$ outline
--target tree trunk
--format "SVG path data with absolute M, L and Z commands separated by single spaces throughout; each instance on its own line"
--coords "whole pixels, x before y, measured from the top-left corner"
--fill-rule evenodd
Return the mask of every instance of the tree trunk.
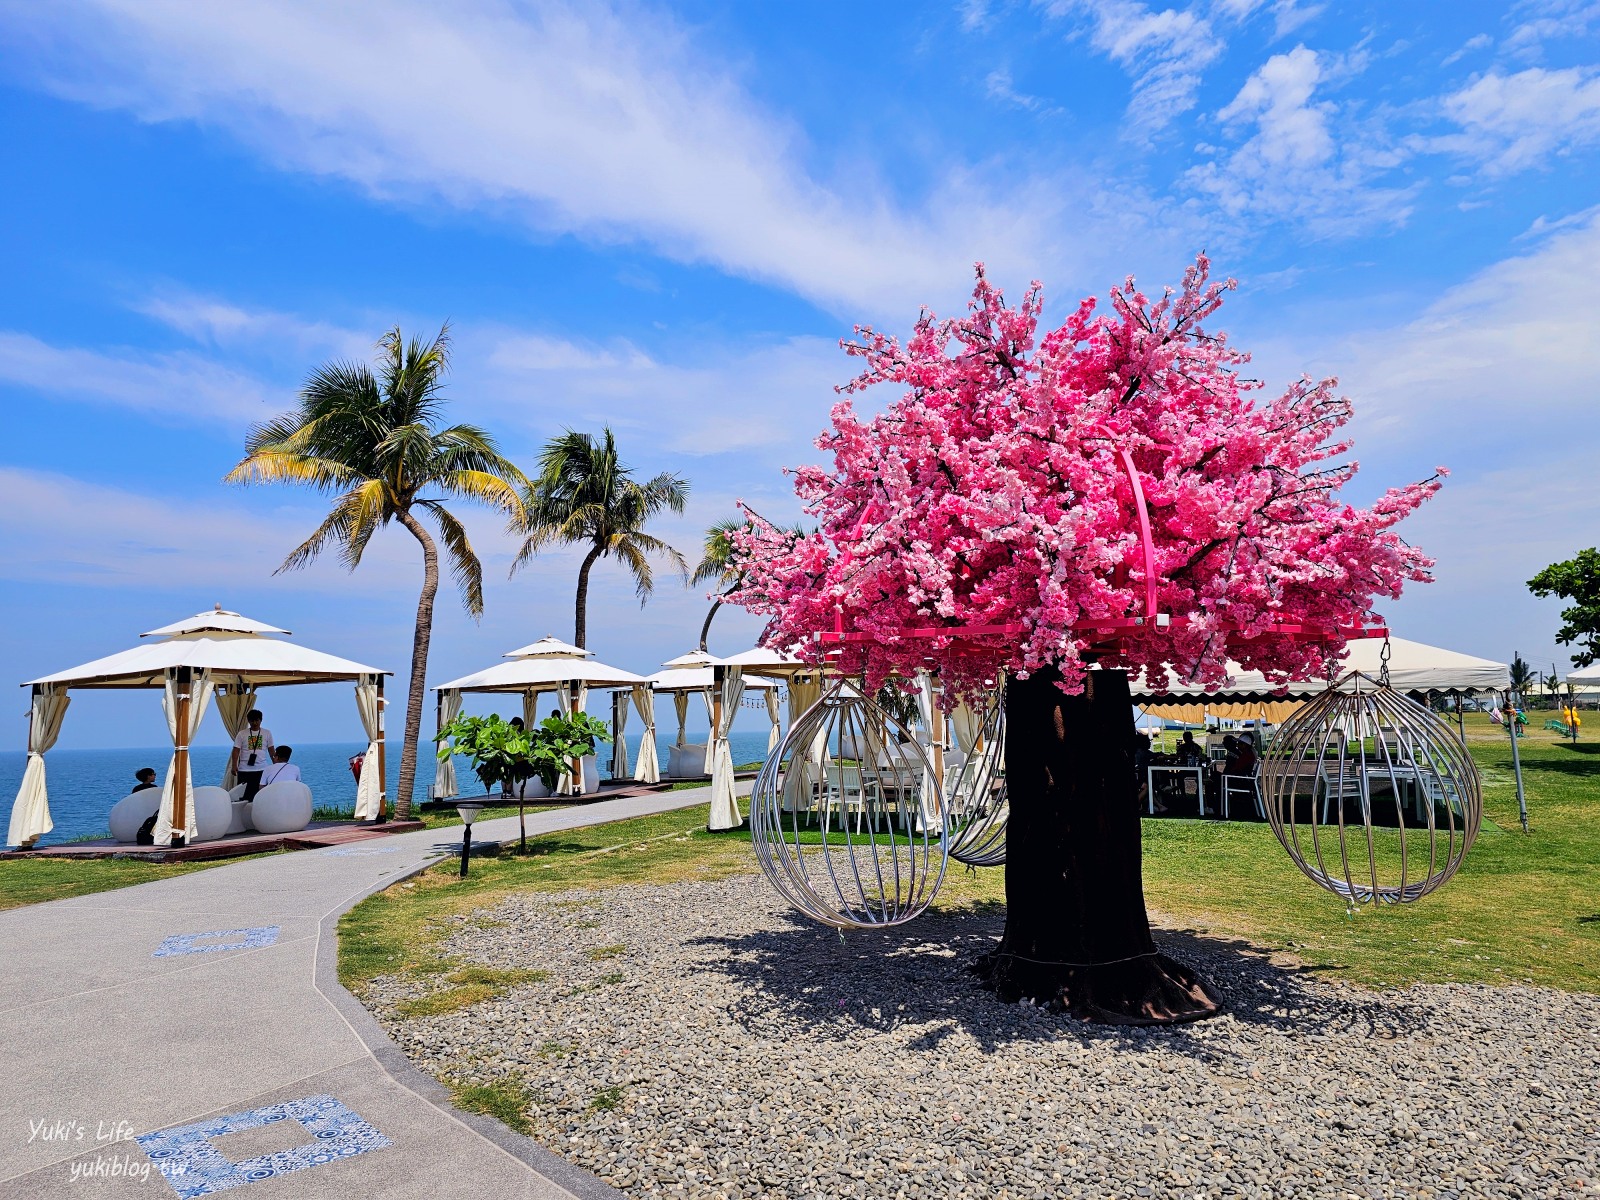
M 1080 1018 L 1116 1024 L 1170 1024 L 1212 1016 L 1222 1007 L 1219 994 L 1193 971 L 1155 951 L 1142 894 L 1141 829 L 1134 772 L 1132 703 L 1126 677 L 1121 671 L 1091 671 L 1083 693 L 1063 694 L 1056 670 L 1040 670 L 1025 680 L 1007 680 L 1005 699 L 1007 789 L 1010 801 L 1005 872 L 1008 922 L 1000 946 L 973 965 L 986 984 L 1009 1002 L 1025 997 L 1064 1008 Z
M 411 674 L 398 780 L 394 802 L 394 815 L 397 820 L 406 820 L 411 816 L 417 757 L 425 695 L 425 683 L 434 605 L 439 579 L 437 548 L 426 528 L 406 510 L 398 514 L 399 521 L 421 544 L 424 557 L 424 580 L 418 603 L 414 634 Z
M 586 648 L 587 601 L 588 581 L 591 568 L 602 552 L 600 547 L 594 547 L 585 557 L 580 567 L 576 592 L 575 611 L 575 631 L 574 644 L 580 648 Z
M 723 597 L 718 596 L 713 602 L 703 625 L 698 648 L 702 652 L 708 652 L 708 641 L 709 631 L 713 620 L 723 603 Z

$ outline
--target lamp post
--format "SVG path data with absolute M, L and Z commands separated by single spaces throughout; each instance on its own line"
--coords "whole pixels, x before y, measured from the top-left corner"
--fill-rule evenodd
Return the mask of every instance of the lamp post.
M 468 873 L 468 863 L 472 826 L 485 806 L 481 801 L 462 801 L 455 806 L 463 822 L 463 833 L 461 853 L 460 877 L 466 877 Z

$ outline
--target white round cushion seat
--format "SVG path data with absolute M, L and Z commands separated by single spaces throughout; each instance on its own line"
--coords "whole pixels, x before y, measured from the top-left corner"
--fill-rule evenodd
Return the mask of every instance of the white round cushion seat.
M 109 826 L 112 839 L 124 843 L 135 843 L 139 827 L 159 810 L 163 789 L 157 787 L 142 790 L 131 794 L 118 801 L 112 808 L 109 815 Z
M 196 829 L 196 842 L 215 841 L 226 835 L 234 815 L 233 804 L 228 792 L 219 786 L 201 786 L 195 788 L 192 799 Z
M 305 829 L 312 819 L 312 791 L 302 781 L 282 780 L 262 788 L 257 794 L 252 804 L 251 823 L 260 833 L 288 833 Z

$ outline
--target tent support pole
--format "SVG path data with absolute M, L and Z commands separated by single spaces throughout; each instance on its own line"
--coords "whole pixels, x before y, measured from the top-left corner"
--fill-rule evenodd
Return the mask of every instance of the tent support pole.
M 377 750 L 378 758 L 378 810 L 374 823 L 385 823 L 388 819 L 386 808 L 386 723 L 385 719 L 386 701 L 384 694 L 384 675 L 380 672 L 376 679 L 378 722 Z
M 583 795 L 585 785 L 582 755 L 572 758 L 571 793 L 574 795 Z M 567 683 L 569 699 L 569 714 L 573 716 L 577 715 L 581 683 L 577 680 L 572 680 Z
M 1520 762 L 1516 720 L 1513 715 L 1506 723 L 1510 737 L 1517 798 L 1521 825 L 1524 833 L 1529 833 L 1527 804 Z M 1515 694 L 1508 690 L 1506 694 L 1507 707 L 1515 708 Z
M 173 797 L 171 847 L 186 846 L 187 812 L 189 801 L 187 786 L 189 774 L 189 722 L 191 698 L 192 669 L 181 665 L 176 672 L 177 693 L 176 702 L 176 739 L 174 762 Z

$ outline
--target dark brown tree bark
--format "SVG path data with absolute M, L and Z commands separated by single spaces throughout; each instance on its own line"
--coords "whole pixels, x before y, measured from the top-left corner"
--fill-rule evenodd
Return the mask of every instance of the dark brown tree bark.
M 601 547 L 596 546 L 588 552 L 581 564 L 578 579 L 575 603 L 575 635 L 573 644 L 580 648 L 586 648 L 587 601 L 588 583 L 591 568 L 602 552 Z
M 1010 802 L 1005 869 L 1008 922 L 1000 945 L 973 968 L 1003 1000 L 1029 999 L 1062 1007 L 1080 1018 L 1116 1024 L 1169 1024 L 1213 1016 L 1221 1008 L 1221 996 L 1191 969 L 1155 951 L 1143 898 L 1141 828 L 1134 771 L 1132 703 L 1126 677 L 1121 671 L 1091 671 L 1084 692 L 1068 695 L 1058 688 L 1059 672 L 1045 669 L 1024 680 L 1008 680 L 1005 699 L 1007 789 Z
M 713 620 L 724 602 L 723 597 L 718 596 L 713 602 L 703 624 L 698 649 L 702 652 L 708 652 L 708 643 L 709 631 Z
M 437 548 L 426 528 L 408 511 L 398 513 L 399 522 L 421 543 L 424 557 L 424 579 L 418 605 L 414 633 L 413 654 L 399 775 L 394 798 L 393 810 L 396 820 L 406 820 L 411 816 L 417 757 L 425 692 L 425 680 L 431 640 L 431 627 L 439 577 Z

